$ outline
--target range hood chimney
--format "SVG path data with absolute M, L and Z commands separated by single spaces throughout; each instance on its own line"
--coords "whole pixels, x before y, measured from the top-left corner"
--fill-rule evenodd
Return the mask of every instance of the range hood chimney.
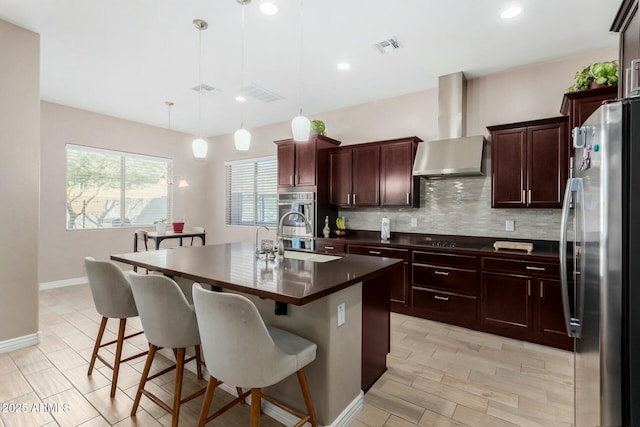
M 421 142 L 418 146 L 413 172 L 414 176 L 446 176 L 484 175 L 482 161 L 485 142 L 484 135 L 466 137 L 466 111 L 467 83 L 463 71 L 451 74 L 439 77 L 438 86 L 438 103 L 439 107 L 438 126 L 438 140 L 425 142 Z

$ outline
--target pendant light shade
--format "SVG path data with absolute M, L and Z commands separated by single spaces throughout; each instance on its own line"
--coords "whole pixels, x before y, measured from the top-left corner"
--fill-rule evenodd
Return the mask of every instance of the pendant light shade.
M 208 148 L 208 143 L 202 138 L 201 127 L 201 114 L 202 110 L 201 106 L 202 90 L 202 69 L 201 65 L 202 51 L 202 31 L 208 28 L 207 22 L 199 19 L 193 19 L 193 24 L 198 30 L 199 35 L 198 54 L 198 76 L 199 80 L 198 91 L 198 138 L 194 139 L 192 143 L 192 150 L 194 158 L 199 159 L 206 159 Z
M 248 151 L 250 146 L 251 138 L 251 133 L 247 130 L 243 128 L 239 128 L 241 129 L 236 130 L 234 134 L 234 139 L 235 147 L 237 151 Z
M 311 126 L 310 120 L 306 117 L 302 115 L 298 115 L 292 120 L 291 125 L 293 136 L 294 141 L 303 142 L 308 141 L 310 136 Z
M 197 138 L 193 140 L 192 145 L 193 156 L 197 159 L 203 159 L 207 157 L 208 147 L 208 142 L 201 138 Z

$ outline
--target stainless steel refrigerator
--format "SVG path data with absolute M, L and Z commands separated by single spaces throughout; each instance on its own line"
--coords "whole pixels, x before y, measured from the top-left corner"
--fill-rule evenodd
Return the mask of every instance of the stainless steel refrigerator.
M 612 426 L 640 426 L 640 179 L 640 98 L 633 98 L 603 105 L 591 115 L 582 127 L 573 130 L 573 142 L 575 149 L 574 175 L 567 183 L 562 214 L 560 250 L 564 313 L 568 334 L 575 338 L 575 423 L 577 427 Z

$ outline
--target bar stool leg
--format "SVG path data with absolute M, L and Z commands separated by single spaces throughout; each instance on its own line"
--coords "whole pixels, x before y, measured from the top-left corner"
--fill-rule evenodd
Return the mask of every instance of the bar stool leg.
M 124 340 L 125 333 L 125 329 L 127 318 L 123 319 L 120 319 L 119 328 L 116 346 L 116 351 L 114 363 L 111 389 L 110 396 L 112 398 L 115 396 L 121 358 L 123 344 Z
M 102 340 L 103 336 L 106 326 L 108 318 L 106 317 L 102 317 L 94 348 L 90 362 L 87 375 L 91 375 L 94 367 L 97 356 Z
M 197 374 L 197 378 L 199 379 L 203 379 L 202 368 L 201 350 L 200 345 L 196 345 L 195 348 L 196 366 Z
M 176 380 L 173 403 L 172 427 L 177 427 L 178 425 L 180 406 L 182 385 L 184 368 L 185 352 L 185 348 L 178 348 L 177 351 L 176 374 Z
M 310 417 L 310 422 L 313 427 L 317 427 L 317 419 L 309 388 L 304 369 L 297 370 L 297 375 L 308 413 Z
M 203 403 L 201 410 L 199 419 L 198 424 L 199 427 L 203 427 L 206 423 L 207 416 L 210 408 L 216 387 L 218 382 L 217 379 L 212 376 L 210 376 L 207 387 Z
M 131 413 L 131 416 L 135 416 L 142 394 L 142 390 L 143 390 L 146 383 L 153 360 L 158 347 L 150 343 L 149 351 L 141 377 L 138 389 L 135 398 Z
M 251 418 L 250 427 L 259 427 L 260 422 L 261 402 L 261 388 L 252 388 L 251 393 Z

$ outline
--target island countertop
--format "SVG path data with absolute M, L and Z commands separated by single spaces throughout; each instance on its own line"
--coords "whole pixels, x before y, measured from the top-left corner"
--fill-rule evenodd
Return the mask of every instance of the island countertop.
M 224 244 L 190 247 L 183 247 L 153 251 L 111 255 L 112 260 L 159 272 L 172 276 L 176 276 L 281 302 L 296 305 L 304 305 L 345 288 L 355 283 L 361 282 L 397 267 L 403 262 L 397 259 L 346 254 L 337 259 L 326 262 L 316 262 L 300 259 L 287 258 L 278 262 L 255 258 L 255 245 L 246 243 L 229 243 Z

